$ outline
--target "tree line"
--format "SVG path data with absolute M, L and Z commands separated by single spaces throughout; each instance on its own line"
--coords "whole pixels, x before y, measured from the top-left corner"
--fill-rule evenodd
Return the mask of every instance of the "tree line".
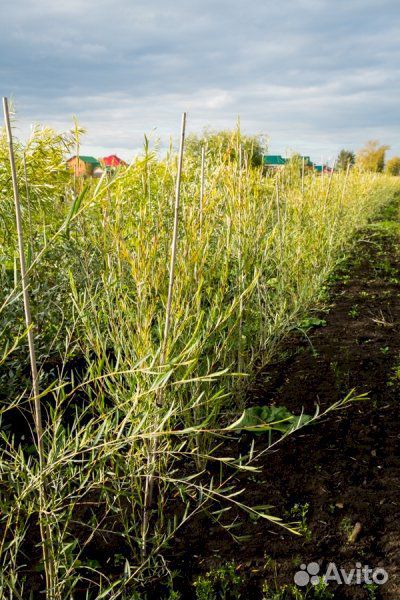
M 395 156 L 385 162 L 386 154 L 390 147 L 386 145 L 382 145 L 378 140 L 370 140 L 356 153 L 350 150 L 342 149 L 339 154 L 336 165 L 339 170 L 345 170 L 350 166 L 356 165 L 365 171 L 381 173 L 385 172 L 390 175 L 400 176 L 400 157 Z
M 400 157 L 395 156 L 386 161 L 386 156 L 389 146 L 380 144 L 378 140 L 370 140 L 356 153 L 351 150 L 341 149 L 335 164 L 338 170 L 346 170 L 349 165 L 359 167 L 362 171 L 380 173 L 385 172 L 390 175 L 400 176 Z M 206 145 L 208 156 L 221 161 L 230 161 L 237 160 L 239 152 L 238 130 L 214 131 L 206 128 L 201 135 L 192 134 L 187 137 L 186 148 L 186 154 L 199 162 L 201 158 L 202 147 Z M 268 147 L 266 135 L 246 135 L 240 134 L 240 141 L 241 151 L 244 157 L 249 158 L 253 166 L 261 166 L 263 161 L 263 156 L 267 151 Z M 301 163 L 302 158 L 300 154 L 294 153 L 291 158 L 291 163 Z

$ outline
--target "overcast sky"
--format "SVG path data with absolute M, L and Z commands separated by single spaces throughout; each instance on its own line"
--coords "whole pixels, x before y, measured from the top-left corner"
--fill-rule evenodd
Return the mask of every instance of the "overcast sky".
M 399 60 L 400 0 L 148 0 L 16 0 L 8 3 L 0 23 L 0 86 L 3 94 L 14 97 L 21 137 L 33 122 L 49 124 L 63 130 L 71 127 L 71 117 L 75 114 L 88 131 L 81 151 L 98 156 L 116 152 L 125 158 L 131 157 L 141 145 L 144 132 L 167 143 L 170 135 L 177 137 L 181 111 L 188 110 L 188 131 L 199 131 L 208 125 L 214 128 L 233 128 L 239 115 L 244 132 L 267 134 L 270 139 L 270 152 L 285 154 L 293 150 L 308 154 L 316 161 L 334 156 L 341 147 L 356 149 L 372 137 L 392 146 L 392 153 L 400 153 L 399 124 L 400 97 Z

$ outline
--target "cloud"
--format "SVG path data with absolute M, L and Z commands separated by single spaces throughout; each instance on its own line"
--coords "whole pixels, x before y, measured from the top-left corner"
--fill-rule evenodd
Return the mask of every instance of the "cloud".
M 342 146 L 357 148 L 372 136 L 390 144 L 393 152 L 400 153 L 397 99 L 400 91 L 398 30 L 400 23 L 398 0 L 335 0 L 288 0 L 282 4 L 271 0 L 251 4 L 236 0 L 116 0 L 112 3 L 104 0 L 21 0 L 9 6 L 8 16 L 0 24 L 0 77 L 3 95 L 14 95 L 22 132 L 34 121 L 49 123 L 61 129 L 69 127 L 74 113 L 88 129 L 85 151 L 98 153 L 118 151 L 128 158 L 140 146 L 144 133 L 154 131 L 168 144 L 169 135 L 177 135 L 181 112 L 187 109 L 189 130 L 198 131 L 207 125 L 217 128 L 233 127 L 239 114 L 244 131 L 269 134 L 272 149 L 280 152 L 290 147 L 315 157 L 335 155 Z

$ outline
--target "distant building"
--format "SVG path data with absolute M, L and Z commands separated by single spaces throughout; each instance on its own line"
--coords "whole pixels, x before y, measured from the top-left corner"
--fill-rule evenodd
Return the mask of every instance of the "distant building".
M 323 164 L 325 165 L 314 165 L 314 168 L 317 173 L 322 174 L 329 174 L 332 172 L 332 168 L 327 165 Z
M 74 156 L 67 160 L 67 166 L 70 170 L 74 172 L 75 176 L 80 177 L 89 177 L 93 176 L 94 169 L 101 168 L 100 162 L 96 158 L 89 156 L 84 156 L 80 155 L 78 156 Z
M 263 157 L 263 161 L 264 167 L 268 170 L 279 170 L 283 168 L 291 159 L 284 158 L 280 155 L 266 155 Z M 314 168 L 314 163 L 311 161 L 309 156 L 295 155 L 301 163 L 304 161 L 304 167 L 308 170 Z
M 286 159 L 284 158 L 280 155 L 264 155 L 263 158 L 263 163 L 264 167 L 268 170 L 279 170 L 283 168 L 286 163 Z
M 309 156 L 302 156 L 301 159 L 304 160 L 304 164 L 305 168 L 309 169 L 313 169 L 315 166 L 313 162 L 311 160 Z
M 116 155 L 111 155 L 106 157 L 99 159 L 102 166 L 106 168 L 110 168 L 113 169 L 122 166 L 127 166 L 127 163 L 121 159 Z
M 103 175 L 104 171 L 113 171 L 117 168 L 123 166 L 127 166 L 127 163 L 121 159 L 116 155 L 111 155 L 103 158 L 97 159 L 91 156 L 86 156 L 81 155 L 77 156 L 74 156 L 67 160 L 67 167 L 78 177 L 90 177 L 99 178 Z
M 323 174 L 330 174 L 333 169 L 326 164 L 321 165 L 317 165 L 312 162 L 309 156 L 303 156 L 296 153 L 292 158 L 296 158 L 298 162 L 300 167 L 304 164 L 305 171 L 310 171 L 314 170 L 316 173 Z M 284 158 L 280 155 L 263 155 L 263 164 L 266 171 L 274 172 L 282 169 L 286 164 L 290 162 L 291 158 Z

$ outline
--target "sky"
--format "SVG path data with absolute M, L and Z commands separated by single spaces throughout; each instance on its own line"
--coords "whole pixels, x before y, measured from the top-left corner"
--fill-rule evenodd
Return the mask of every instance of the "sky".
M 145 132 L 154 140 L 161 139 L 161 148 L 178 138 L 182 110 L 188 113 L 187 131 L 199 133 L 206 126 L 216 129 L 233 128 L 239 116 L 244 133 L 268 135 L 270 153 L 289 154 L 293 151 L 308 155 L 315 161 L 332 159 L 342 147 L 357 150 L 369 139 L 376 139 L 391 146 L 390 154 L 400 154 L 400 0 L 256 0 L 15 0 L 9 4 L 0 22 L 0 86 L 3 96 L 12 97 L 17 114 L 17 133 L 23 139 L 33 122 L 50 125 L 61 131 L 71 128 L 73 114 L 87 131 L 81 149 L 82 154 L 104 155 L 115 153 L 128 160 L 140 150 Z

